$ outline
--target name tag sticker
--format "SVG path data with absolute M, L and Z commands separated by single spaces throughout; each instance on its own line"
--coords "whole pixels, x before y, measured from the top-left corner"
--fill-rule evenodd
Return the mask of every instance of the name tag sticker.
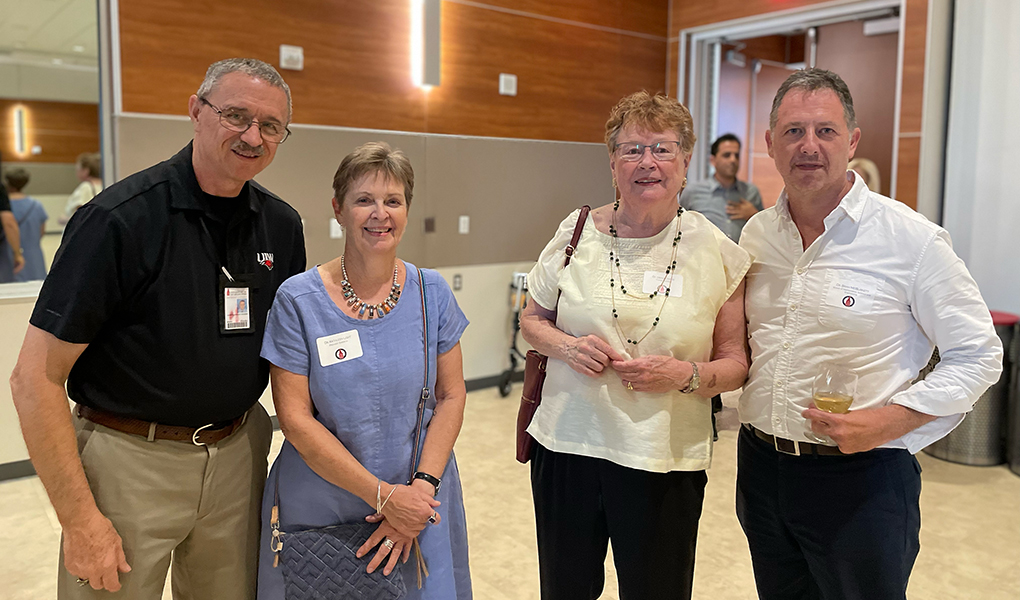
M 359 358 L 363 355 L 363 351 L 358 330 L 353 330 L 332 335 L 317 338 L 316 343 L 318 351 L 320 366 L 325 367 Z
M 825 299 L 827 305 L 838 307 L 851 313 L 860 314 L 867 314 L 871 312 L 875 297 L 882 280 L 872 276 L 850 271 L 833 271 L 832 281 Z
M 669 297 L 682 297 L 683 279 L 682 275 L 674 274 L 667 276 L 665 272 L 646 271 L 644 275 L 642 291 L 647 294 L 651 294 L 658 291 L 659 295 L 665 295 Z

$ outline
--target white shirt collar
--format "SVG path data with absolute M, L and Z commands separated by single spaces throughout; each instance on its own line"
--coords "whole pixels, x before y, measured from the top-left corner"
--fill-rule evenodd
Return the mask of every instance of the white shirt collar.
M 851 170 L 846 172 L 855 179 L 851 188 L 840 201 L 836 208 L 825 218 L 825 224 L 827 229 L 840 218 L 840 211 L 856 223 L 861 220 L 870 191 L 859 174 Z M 785 186 L 775 205 L 777 214 L 782 218 L 792 221 Z

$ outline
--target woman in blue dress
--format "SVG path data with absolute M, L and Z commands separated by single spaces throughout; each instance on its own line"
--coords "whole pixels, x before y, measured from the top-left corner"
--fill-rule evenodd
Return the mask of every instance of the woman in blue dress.
M 279 289 L 267 322 L 262 354 L 271 364 L 272 389 L 279 422 L 286 441 L 270 472 L 263 501 L 258 597 L 262 600 L 285 598 L 282 569 L 274 566 L 269 519 L 278 489 L 280 531 L 287 532 L 366 520 L 380 525 L 359 552 L 371 571 L 401 569 L 410 599 L 469 600 L 471 595 L 466 526 L 461 487 L 452 448 L 461 427 L 466 396 L 459 339 L 468 323 L 444 280 L 434 271 L 421 269 L 427 303 L 431 397 L 426 404 L 420 459 L 414 478 L 407 485 L 419 399 L 425 372 L 420 269 L 396 258 L 398 245 L 406 228 L 413 187 L 413 171 L 405 155 L 383 143 L 367 143 L 343 159 L 334 178 L 333 210 L 346 235 L 343 255 L 289 279 Z M 410 548 L 417 537 L 429 574 L 418 590 L 416 564 Z M 387 497 L 381 516 L 375 515 L 377 503 Z

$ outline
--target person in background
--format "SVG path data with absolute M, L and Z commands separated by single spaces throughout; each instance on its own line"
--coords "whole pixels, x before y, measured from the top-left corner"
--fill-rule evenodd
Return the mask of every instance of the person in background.
M 45 234 L 45 226 L 48 216 L 42 204 L 38 201 L 26 195 L 22 191 L 30 180 L 29 172 L 21 167 L 8 170 L 4 175 L 5 182 L 11 205 L 11 211 L 18 223 L 21 249 L 24 259 L 24 267 L 18 273 L 14 273 L 14 251 L 5 241 L 0 247 L 0 282 L 21 282 L 45 279 L 46 267 L 41 245 L 42 238 Z
M 5 186 L 0 185 L 0 235 L 10 249 L 12 262 L 12 273 L 18 273 L 24 266 L 24 258 L 22 250 L 20 231 L 17 220 L 12 212 L 9 198 Z
M 97 195 L 103 190 L 103 182 L 101 178 L 101 157 L 99 153 L 84 153 L 79 155 L 75 163 L 76 175 L 80 182 L 69 197 L 64 209 L 64 213 L 58 220 L 62 225 L 66 224 L 77 210 Z
M 543 600 L 589 600 L 602 594 L 607 546 L 611 540 L 621 597 L 648 600 L 691 598 L 697 535 L 713 448 L 709 397 L 741 387 L 747 375 L 742 281 L 751 258 L 699 212 L 685 212 L 678 204 L 696 139 L 689 110 L 673 98 L 639 92 L 619 100 L 605 126 L 609 165 L 620 200 L 591 210 L 569 266 L 564 268 L 564 252 L 580 215 L 576 210 L 563 220 L 527 278 L 531 299 L 521 317 L 522 335 L 533 347 L 549 357 L 542 401 L 527 431 L 535 438 L 531 468 Z
M 699 212 L 705 216 L 734 242 L 739 242 L 741 232 L 748 219 L 762 209 L 762 200 L 758 188 L 752 183 L 738 180 L 737 175 L 740 168 L 741 142 L 735 134 L 728 133 L 721 136 L 712 143 L 709 160 L 715 171 L 712 178 L 694 183 L 686 188 L 680 198 L 680 203 L 686 209 Z M 713 438 L 717 440 L 718 436 L 715 415 L 723 409 L 721 394 L 712 398 L 712 416 Z
M 741 232 L 748 219 L 762 209 L 762 200 L 759 190 L 753 183 L 740 181 L 737 177 L 740 167 L 741 142 L 735 134 L 728 133 L 721 136 L 711 144 L 710 164 L 714 167 L 715 173 L 711 178 L 693 183 L 686 188 L 681 196 L 680 203 L 685 209 L 699 212 L 705 216 L 734 242 L 739 242 Z
M 921 469 L 913 454 L 951 432 L 1002 371 L 1003 348 L 976 283 L 952 248 L 948 232 L 903 204 L 868 189 L 859 175 L 846 169 L 861 136 L 848 86 L 836 73 L 814 68 L 795 72 L 780 87 L 774 99 L 765 143 L 785 186 L 776 205 L 750 219 L 739 242 L 755 260 L 748 273 L 745 301 L 751 357 L 750 375 L 740 397 L 736 510 L 749 544 L 758 596 L 763 600 L 904 600 L 911 570 L 919 550 Z M 824 385 L 828 365 L 856 371 L 857 385 L 841 392 L 850 412 L 823 412 L 813 401 L 815 380 Z M 942 360 L 924 379 L 914 382 L 938 345 Z
M 881 193 L 881 178 L 879 170 L 876 164 L 868 158 L 855 158 L 848 163 L 848 169 L 857 172 L 870 190 L 877 193 Z
M 269 378 L 269 365 L 258 356 L 271 299 L 282 282 L 306 267 L 301 218 L 293 208 L 252 180 L 272 162 L 292 116 L 289 88 L 274 67 L 256 59 L 236 58 L 215 62 L 187 104 L 194 138 L 173 157 L 119 181 L 80 208 L 71 219 L 36 304 L 10 384 L 30 458 L 63 528 L 56 597 L 60 600 L 160 598 L 171 567 L 174 599 L 252 600 L 256 594 L 259 512 L 272 436 L 272 421 L 259 402 Z M 226 314 L 237 296 L 247 297 L 249 319 L 245 327 L 233 327 Z

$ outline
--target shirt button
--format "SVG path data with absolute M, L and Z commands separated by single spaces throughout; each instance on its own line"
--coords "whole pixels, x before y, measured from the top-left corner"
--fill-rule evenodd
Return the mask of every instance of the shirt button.
M 783 348 L 785 349 L 789 349 L 790 347 L 791 346 L 789 342 L 784 342 L 783 344 Z
M 796 270 L 798 274 L 803 275 L 806 271 L 807 269 L 804 267 L 800 267 Z
M 798 305 L 796 304 L 791 304 L 789 308 L 791 311 L 795 311 L 798 309 Z
M 775 382 L 775 386 L 777 387 L 781 387 L 784 385 L 784 381 L 782 380 L 776 380 Z

